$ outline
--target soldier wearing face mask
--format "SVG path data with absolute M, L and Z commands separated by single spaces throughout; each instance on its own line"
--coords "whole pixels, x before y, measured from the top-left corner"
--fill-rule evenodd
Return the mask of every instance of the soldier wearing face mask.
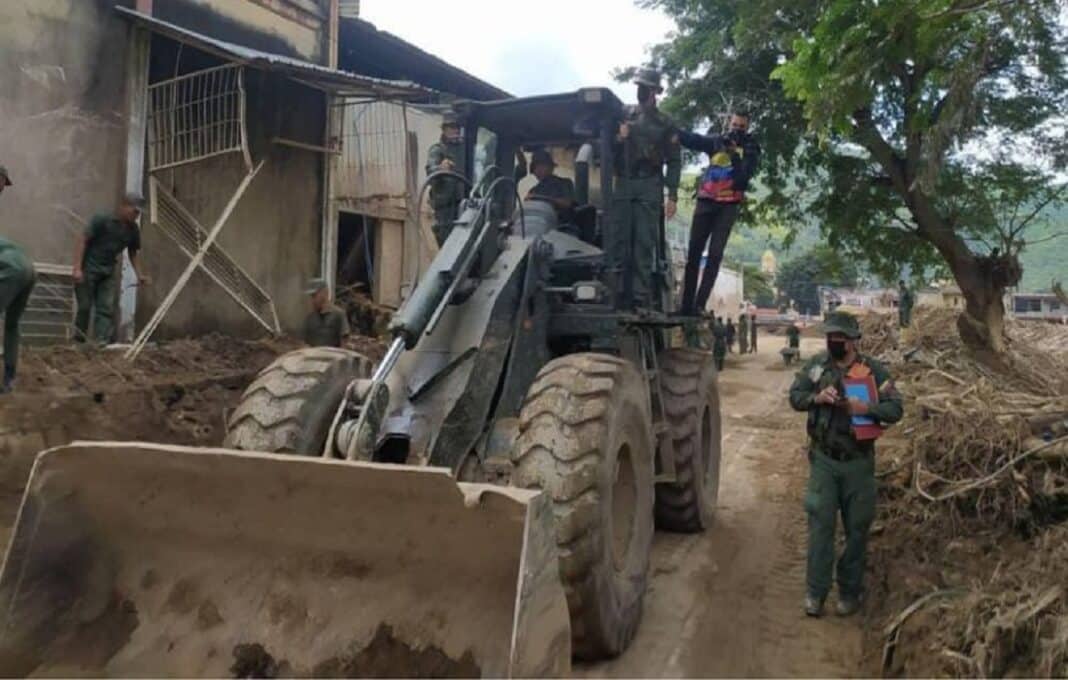
M 861 334 L 856 318 L 845 312 L 834 312 L 828 316 L 824 328 L 827 340 L 827 350 L 816 355 L 799 371 L 789 391 L 790 404 L 795 410 L 807 412 L 808 452 L 810 475 L 804 503 L 808 518 L 809 533 L 805 611 L 808 616 L 819 617 L 832 584 L 832 575 L 836 577 L 839 595 L 837 609 L 839 615 L 848 616 L 858 611 L 862 601 L 868 533 L 875 514 L 876 485 L 874 473 L 874 440 L 857 441 L 852 422 L 853 415 L 866 415 L 883 426 L 897 422 L 903 417 L 903 403 L 886 367 L 875 359 L 858 353 L 857 344 Z M 872 378 L 877 390 L 877 400 L 870 404 L 854 398 L 846 398 L 844 383 L 846 376 L 853 378 Z M 835 564 L 835 530 L 840 512 L 846 539 L 844 551 Z

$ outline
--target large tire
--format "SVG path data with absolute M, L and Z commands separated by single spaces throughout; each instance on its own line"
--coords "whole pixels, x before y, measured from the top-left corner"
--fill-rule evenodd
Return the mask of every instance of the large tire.
M 672 437 L 675 456 L 676 482 L 656 484 L 655 518 L 657 527 L 664 530 L 689 533 L 702 531 L 712 523 L 719 488 L 721 445 L 721 425 L 715 365 L 710 353 L 693 349 L 676 348 L 664 351 L 659 358 L 665 412 Z
M 273 453 L 286 453 L 309 456 L 321 456 L 328 433 L 339 404 L 352 380 L 370 376 L 372 369 L 371 361 L 357 353 L 337 348 L 318 347 L 297 350 L 281 356 L 261 372 L 245 392 L 240 403 L 230 418 L 224 447 Z
M 619 655 L 630 644 L 640 622 L 653 532 L 653 438 L 646 383 L 632 364 L 611 355 L 584 353 L 557 358 L 544 366 L 531 386 L 520 413 L 519 434 L 514 452 L 515 484 L 525 488 L 542 488 L 553 501 L 560 572 L 570 610 L 573 656 L 587 661 Z

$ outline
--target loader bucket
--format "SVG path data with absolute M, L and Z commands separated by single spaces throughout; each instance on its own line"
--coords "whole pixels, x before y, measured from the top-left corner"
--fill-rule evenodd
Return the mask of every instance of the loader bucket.
M 570 669 L 570 635 L 566 603 L 558 575 L 552 518 L 546 498 L 533 491 L 456 482 L 445 470 L 135 443 L 77 443 L 38 454 L 0 576 L 0 675 L 123 676 L 560 676 Z

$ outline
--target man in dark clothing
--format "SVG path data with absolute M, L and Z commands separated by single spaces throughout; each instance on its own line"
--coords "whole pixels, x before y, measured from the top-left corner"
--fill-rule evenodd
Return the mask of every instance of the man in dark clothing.
M 550 153 L 542 148 L 532 152 L 530 164 L 530 171 L 538 179 L 538 183 L 528 192 L 526 198 L 545 201 L 552 204 L 561 223 L 569 222 L 575 202 L 574 183 L 569 179 L 557 176 L 553 173 L 555 163 Z
M 904 280 L 899 280 L 899 324 L 901 328 L 909 327 L 911 320 L 911 315 L 914 302 L 914 297 L 912 292 L 908 288 Z
M 744 314 L 739 315 L 737 330 L 738 334 L 739 352 L 741 354 L 747 354 L 749 350 L 748 345 L 749 334 L 748 331 L 748 317 Z
M 430 189 L 430 203 L 434 213 L 433 231 L 439 247 L 447 239 L 459 214 L 459 207 L 466 194 L 466 184 L 457 177 L 443 175 L 431 180 Z M 439 170 L 465 175 L 465 148 L 458 115 L 453 112 L 446 112 L 443 116 L 441 128 L 442 132 L 440 141 L 430 146 L 425 170 L 428 177 Z
M 35 270 L 32 262 L 22 249 L 10 240 L 0 237 L 0 314 L 4 315 L 3 348 L 3 376 L 0 385 L 0 394 L 11 392 L 14 387 L 19 351 L 20 335 L 20 321 L 35 283 Z M 0 193 L 12 183 L 5 167 L 0 166 Z
M 113 332 L 113 316 L 120 276 L 116 265 L 123 251 L 127 251 L 140 285 L 149 284 L 149 278 L 141 271 L 138 256 L 141 244 L 137 220 L 145 200 L 138 193 L 127 193 L 113 214 L 99 214 L 93 217 L 84 231 L 76 240 L 73 261 L 73 275 L 77 307 L 75 322 L 77 342 L 89 340 L 89 324 L 91 311 L 93 315 L 93 336 L 98 343 L 111 343 Z
M 681 145 L 689 149 L 708 153 L 710 164 L 700 179 L 690 236 L 684 277 L 681 314 L 692 315 L 704 308 L 713 288 L 722 260 L 725 248 L 750 182 L 756 171 L 761 151 L 753 136 L 748 133 L 749 118 L 747 113 L 736 112 L 731 117 L 729 134 L 725 135 L 713 134 L 711 129 L 706 136 L 680 130 L 678 134 Z M 698 287 L 698 275 L 707 244 L 707 261 Z
M 751 314 L 749 327 L 750 333 L 750 353 L 757 353 L 757 321 L 756 314 Z
M 311 347 L 342 347 L 344 340 L 350 332 L 350 328 L 345 312 L 331 302 L 329 289 L 324 279 L 318 278 L 310 280 L 305 292 L 310 296 L 312 310 L 306 318 L 304 325 L 304 342 Z
M 727 338 L 726 327 L 724 326 L 722 317 L 718 317 L 712 321 L 711 326 L 713 337 L 713 356 L 717 371 L 722 371 L 724 367 L 724 362 L 727 351 Z
M 726 322 L 726 339 L 728 352 L 733 353 L 733 347 L 736 336 L 736 330 L 732 319 L 728 318 Z
M 827 338 L 827 351 L 817 354 L 798 372 L 789 392 L 789 401 L 794 410 L 807 412 L 808 454 L 810 473 L 804 504 L 808 515 L 809 537 L 808 541 L 806 615 L 816 617 L 822 614 L 824 601 L 836 576 L 839 593 L 837 611 L 842 617 L 856 613 L 862 601 L 868 534 L 875 515 L 876 487 L 873 438 L 857 439 L 852 418 L 866 416 L 881 426 L 898 422 L 903 417 L 903 402 L 886 367 L 876 360 L 857 352 L 857 342 L 862 335 L 855 317 L 842 311 L 828 315 L 824 328 Z M 856 381 L 870 380 L 876 392 L 870 402 L 846 395 L 846 377 Z M 844 550 L 834 565 L 836 524 L 840 513 L 845 533 Z

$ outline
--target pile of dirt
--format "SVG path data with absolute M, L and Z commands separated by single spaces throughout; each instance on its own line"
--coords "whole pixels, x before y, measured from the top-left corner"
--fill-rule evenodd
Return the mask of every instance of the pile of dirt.
M 300 345 L 295 341 L 287 338 L 255 340 L 241 340 L 217 334 L 212 334 L 196 339 L 179 340 L 149 345 L 132 362 L 125 359 L 123 346 L 88 351 L 72 345 L 58 345 L 26 348 L 20 356 L 18 388 L 20 393 L 54 393 L 77 392 L 103 393 L 126 392 L 155 387 L 159 385 L 186 384 L 222 379 L 228 376 L 254 374 L 279 355 Z
M 962 346 L 951 309 L 919 309 L 890 368 L 906 398 L 906 418 L 883 440 L 879 455 L 881 508 L 873 542 L 872 615 L 880 625 L 871 636 L 871 660 L 879 672 L 895 675 L 1065 675 L 1068 671 L 1068 602 L 1062 573 L 1068 548 L 1068 360 L 1042 349 L 1041 338 L 1013 323 L 1007 327 L 1011 348 L 998 361 L 981 361 Z

